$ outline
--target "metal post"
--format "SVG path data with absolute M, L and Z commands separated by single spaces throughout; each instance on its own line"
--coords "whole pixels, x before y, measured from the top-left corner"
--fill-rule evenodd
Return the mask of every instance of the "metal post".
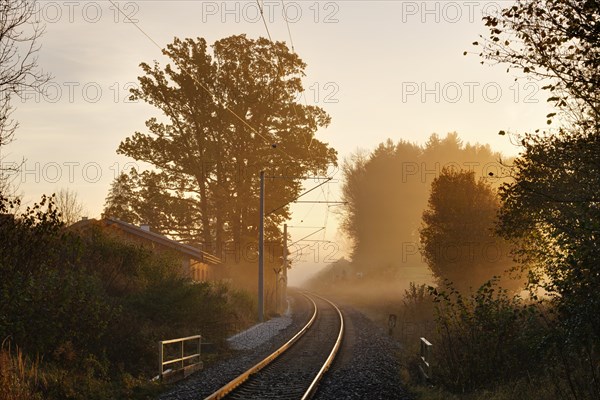
M 181 369 L 184 369 L 185 365 L 184 354 L 184 346 L 185 340 L 182 340 L 181 343 Z
M 275 312 L 278 313 L 279 313 L 279 290 L 278 292 L 279 281 L 278 281 L 280 269 L 279 271 L 277 268 L 273 268 L 275 279 L 275 283 L 274 281 L 275 287 Z
M 163 373 L 163 342 L 161 341 L 159 341 L 159 378 L 162 379 Z
M 432 376 L 431 368 L 430 351 L 433 345 L 422 336 L 420 339 L 420 354 L 421 362 L 419 366 L 420 371 L 423 379 L 426 382 L 431 380 Z
M 259 232 L 258 255 L 259 260 L 258 273 L 258 321 L 263 323 L 264 319 L 264 184 L 265 186 L 264 177 L 264 171 L 260 171 L 260 187 L 259 224 Z
M 198 362 L 201 362 L 201 344 L 202 336 L 199 336 L 198 339 L 198 352 L 197 350 L 198 358 Z
M 284 239 L 283 246 L 283 277 L 282 300 L 282 305 L 285 306 L 287 297 L 287 268 L 288 270 L 287 261 L 288 256 L 287 241 L 287 224 L 284 224 L 283 239 Z

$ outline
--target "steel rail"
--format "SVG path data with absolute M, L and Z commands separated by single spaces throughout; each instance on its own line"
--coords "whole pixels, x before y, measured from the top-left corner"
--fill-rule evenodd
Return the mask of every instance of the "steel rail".
M 340 320 L 340 329 L 335 343 L 333 348 L 325 362 L 311 383 L 311 384 L 301 399 L 302 400 L 307 400 L 311 398 L 315 393 L 317 389 L 319 383 L 321 379 L 332 364 L 339 349 L 343 338 L 344 330 L 344 319 L 340 309 L 333 303 L 329 300 L 315 294 L 312 294 L 329 303 L 337 312 L 339 316 Z
M 205 400 L 217 400 L 222 398 L 228 394 L 248 379 L 252 375 L 260 371 L 288 349 L 301 337 L 305 334 L 307 330 L 311 327 L 317 316 L 318 310 L 315 301 L 305 294 L 303 294 L 313 305 L 314 311 L 312 316 L 305 326 L 287 342 L 267 357 L 219 389 L 215 392 L 204 399 Z

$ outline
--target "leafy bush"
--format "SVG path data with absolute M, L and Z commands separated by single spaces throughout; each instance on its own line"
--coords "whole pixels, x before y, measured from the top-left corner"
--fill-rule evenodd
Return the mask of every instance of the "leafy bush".
M 435 376 L 437 381 L 447 388 L 455 392 L 466 392 L 489 387 L 534 373 L 539 370 L 539 366 L 542 361 L 538 347 L 544 332 L 539 314 L 534 306 L 525 304 L 518 296 L 509 297 L 506 290 L 497 287 L 494 279 L 484 284 L 474 293 L 464 296 L 446 282 L 446 290 L 430 289 L 436 304 L 436 321 L 438 328 L 438 337 L 434 340 Z
M 427 289 L 427 285 L 423 284 L 418 285 L 414 282 L 409 282 L 409 289 L 405 289 L 405 293 L 403 301 L 404 311 L 404 318 L 412 321 L 423 320 L 428 320 L 432 318 L 433 312 L 433 304 L 431 296 Z
M 81 348 L 97 341 L 110 322 L 111 310 L 98 279 L 77 266 L 78 246 L 76 237 L 64 232 L 51 199 L 43 197 L 41 203 L 27 209 L 19 218 L 4 217 L 0 222 L 0 233 L 3 239 L 0 251 L 0 271 L 3 278 L 0 282 L 0 337 L 10 337 L 28 353 L 50 354 L 59 344 L 69 341 Z M 8 211 L 6 202 L 0 201 L 0 211 Z
M 141 247 L 121 242 L 97 229 L 79 235 L 65 229 L 59 219 L 52 198 L 43 197 L 41 202 L 15 217 L 9 214 L 18 205 L 0 197 L 0 276 L 0 338 L 8 337 L 23 350 L 24 354 L 44 360 L 33 369 L 39 372 L 39 380 L 22 368 L 15 370 L 11 365 L 24 365 L 20 354 L 15 358 L 3 350 L 0 360 L 3 364 L 1 380 L 5 393 L 30 393 L 13 399 L 33 398 L 39 394 L 46 399 L 97 399 L 142 396 L 146 388 L 153 390 L 146 382 L 156 371 L 156 343 L 161 340 L 201 333 L 209 341 L 220 343 L 237 327 L 248 322 L 247 315 L 253 315 L 254 304 L 249 297 L 220 284 L 192 282 L 180 276 L 181 262 L 167 254 L 159 255 Z

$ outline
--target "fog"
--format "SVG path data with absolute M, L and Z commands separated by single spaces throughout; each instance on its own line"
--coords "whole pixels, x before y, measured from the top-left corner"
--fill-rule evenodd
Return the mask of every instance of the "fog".
M 513 266 L 509 247 L 493 234 L 497 201 L 496 190 L 504 180 L 504 162 L 501 155 L 485 145 L 463 143 L 455 132 L 442 137 L 433 134 L 424 146 L 402 141 L 395 143 L 390 140 L 381 144 L 370 153 L 358 152 L 347 158 L 343 166 L 344 175 L 343 200 L 347 202 L 340 213 L 343 234 L 351 240 L 352 246 L 348 259 L 342 259 L 319 270 L 311 276 L 312 268 L 304 268 L 290 271 L 290 282 L 331 296 L 370 311 L 371 315 L 393 313 L 402 303 L 411 282 L 417 285 L 437 285 L 450 278 L 455 286 L 465 291 L 473 290 L 495 275 L 503 274 L 502 284 L 511 287 L 519 286 L 504 272 Z M 464 189 L 450 182 L 441 195 L 441 206 L 453 208 L 445 211 L 459 225 L 455 243 L 435 242 L 434 251 L 438 261 L 448 268 L 448 276 L 435 275 L 423 251 L 424 245 L 419 232 L 424 228 L 423 213 L 429 206 L 432 183 L 448 169 L 464 175 L 467 184 L 487 194 L 490 200 L 486 204 L 477 194 L 463 193 Z M 447 227 L 436 229 L 442 231 L 451 229 Z M 470 182 L 468 173 L 473 173 Z

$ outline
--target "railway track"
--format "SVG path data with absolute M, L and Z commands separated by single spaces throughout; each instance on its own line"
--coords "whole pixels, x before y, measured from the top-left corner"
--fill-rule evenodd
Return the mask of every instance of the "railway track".
M 313 294 L 304 294 L 313 305 L 314 309 L 312 316 L 307 323 L 296 335 L 277 350 L 245 372 L 209 396 L 204 400 L 231 399 L 286 399 L 303 400 L 311 398 L 316 391 L 318 383 L 333 361 L 342 341 L 344 330 L 344 321 L 340 309 L 328 300 Z

